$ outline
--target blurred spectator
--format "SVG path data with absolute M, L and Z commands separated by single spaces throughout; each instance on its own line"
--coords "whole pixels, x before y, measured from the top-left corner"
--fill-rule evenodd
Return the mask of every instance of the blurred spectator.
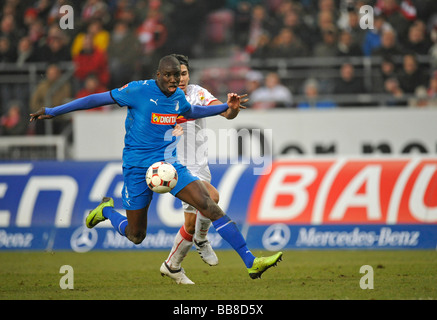
M 422 21 L 416 20 L 410 27 L 408 31 L 408 38 L 404 46 L 406 51 L 415 53 L 419 55 L 427 55 L 432 44 L 430 40 L 427 36 L 425 24 Z
M 427 94 L 430 99 L 436 100 L 437 98 L 437 72 L 434 72 L 434 74 L 429 81 L 429 85 L 427 90 Z
M 361 28 L 359 23 L 360 17 L 357 12 L 358 11 L 352 10 L 348 12 L 348 16 L 347 23 L 344 29 L 350 32 L 354 45 L 356 45 L 360 47 L 361 51 L 363 51 L 363 48 L 364 40 L 366 36 L 366 30 Z
M 81 15 L 80 13 L 81 22 L 87 24 L 94 20 L 98 20 L 104 22 L 102 23 L 106 23 L 109 21 L 110 17 L 107 4 L 101 0 L 86 0 L 82 8 Z
M 107 51 L 109 64 L 110 78 L 110 83 L 109 87 L 114 88 L 119 87 L 133 80 L 137 71 L 140 57 L 140 44 L 138 39 L 134 33 L 130 29 L 126 22 L 122 21 L 118 21 L 115 25 L 111 35 L 111 39 Z M 125 49 L 129 47 L 129 51 Z
M 258 42 L 257 43 L 253 43 L 251 47 L 250 48 L 251 57 L 254 58 L 261 59 L 265 59 L 270 57 L 271 50 L 270 46 L 271 40 L 270 35 L 266 32 L 262 34 L 257 38 Z M 246 47 L 247 50 L 250 47 Z
M 0 37 L 0 62 L 7 62 L 5 63 L 11 62 L 15 62 L 16 58 L 16 54 L 15 51 L 11 45 L 11 42 L 8 37 L 4 36 Z
M 384 93 L 388 94 L 385 100 L 385 105 L 390 106 L 407 106 L 408 102 L 404 92 L 403 91 L 399 84 L 399 81 L 395 78 L 389 78 L 385 80 L 384 85 Z
M 430 34 L 430 39 L 431 37 L 432 44 L 429 50 L 428 55 L 429 53 L 431 67 L 433 70 L 437 70 L 437 22 L 436 24 L 433 28 Z
M 312 38 L 308 39 L 305 40 L 310 42 L 313 48 L 317 45 L 323 43 L 324 39 L 324 34 L 325 32 L 330 30 L 331 31 L 335 29 L 336 22 L 335 21 L 333 13 L 330 11 L 322 11 L 317 13 L 317 23 L 315 27 L 312 32 Z
M 55 64 L 60 62 L 71 61 L 71 57 L 70 53 L 69 44 L 65 34 L 63 32 L 57 25 L 53 25 L 50 29 L 47 37 L 46 42 L 38 51 L 38 60 L 43 61 L 50 64 Z
M 305 100 L 301 101 L 297 104 L 297 109 L 309 109 L 313 108 L 320 109 L 334 108 L 338 105 L 333 101 L 319 98 L 319 91 L 318 84 L 317 80 L 313 79 L 309 79 L 304 83 L 304 88 Z
M 50 64 L 46 70 L 46 78 L 39 82 L 35 90 L 32 94 L 30 102 L 30 111 L 35 112 L 43 107 L 50 107 L 60 105 L 64 103 L 73 96 L 70 83 L 66 82 L 59 87 L 59 83 L 58 82 L 62 74 L 61 69 L 55 64 Z M 59 117 L 55 117 L 53 120 L 54 132 L 56 134 L 61 132 L 69 115 L 64 115 Z M 45 134 L 45 125 L 48 121 L 37 121 L 35 125 L 35 134 Z M 47 105 L 48 101 L 50 101 L 52 105 Z M 56 90 L 52 91 L 54 87 Z
M 303 43 L 294 33 L 290 28 L 283 27 L 280 31 L 278 35 L 272 40 L 270 53 L 270 57 L 286 58 L 293 57 L 302 57 L 308 55 L 308 50 Z
M 71 54 L 72 58 L 73 58 L 80 53 L 84 45 L 84 39 L 87 35 L 91 35 L 94 47 L 95 47 L 102 51 L 106 51 L 110 41 L 110 32 L 103 28 L 103 24 L 101 20 L 96 19 L 89 21 L 89 24 L 87 25 L 86 32 L 81 32 L 75 37 L 71 46 Z
M 353 41 L 351 33 L 347 30 L 344 30 L 340 32 L 340 35 L 337 44 L 337 56 L 344 57 L 358 56 L 362 56 L 362 52 L 361 48 L 358 44 Z
M 381 46 L 381 38 L 384 31 L 388 29 L 392 29 L 391 25 L 385 21 L 385 18 L 381 15 L 376 15 L 374 19 L 374 29 L 368 29 L 365 35 L 364 40 L 362 45 L 363 47 L 363 52 L 365 56 L 370 56 L 374 50 Z
M 263 83 L 263 75 L 260 71 L 252 70 L 251 70 L 246 73 L 245 77 L 246 81 L 245 88 L 245 93 L 247 93 L 249 98 L 247 105 L 250 106 L 252 105 L 252 94 L 253 92 L 261 87 Z
M 311 32 L 311 28 L 307 26 L 307 24 L 303 22 L 301 17 L 297 8 L 294 8 L 292 4 L 291 8 L 283 13 L 282 18 L 282 27 L 289 28 L 292 30 L 295 35 L 301 42 L 304 41 L 306 42 L 302 44 L 307 48 L 308 52 L 312 50 L 311 43 L 306 39 L 311 39 L 312 34 Z M 286 1 L 281 3 L 287 3 Z M 293 2 L 287 2 L 291 4 Z
M 44 21 L 44 25 L 47 25 L 48 21 L 48 16 L 51 9 L 52 1 L 53 0 L 37 0 L 34 6 L 38 13 L 38 17 L 43 21 Z
M 428 100 L 429 102 L 429 106 L 436 108 L 437 108 L 437 74 L 435 73 L 433 77 L 430 79 L 429 84 L 427 91 Z
M 419 67 L 416 56 L 412 54 L 407 54 L 403 56 L 403 60 L 402 69 L 400 70 L 398 79 L 399 79 L 400 86 L 405 93 L 409 94 L 413 94 L 418 86 L 426 86 L 428 81 L 427 77 L 424 71 Z
M 18 44 L 17 53 L 16 65 L 20 67 L 24 65 L 23 64 L 27 63 L 36 62 L 38 58 L 37 53 L 33 46 L 31 41 L 30 41 L 29 37 L 25 36 L 26 37 L 21 38 Z
M 234 14 L 234 27 L 232 31 L 233 35 L 234 43 L 243 48 L 247 44 L 248 38 L 248 34 L 250 25 L 251 17 L 251 4 L 247 1 L 238 1 L 238 3 L 233 10 Z
M 223 54 L 223 48 L 227 49 L 233 38 L 232 33 L 233 15 L 231 10 L 225 9 L 217 10 L 208 13 L 206 16 L 205 30 L 203 34 L 203 39 L 204 47 L 203 54 L 209 56 L 218 56 Z M 171 46 L 171 43 L 168 44 Z
M 142 63 L 143 67 L 143 75 L 150 78 L 155 72 L 155 67 L 159 58 L 159 49 L 166 43 L 168 35 L 168 29 L 164 22 L 163 16 L 160 10 L 162 4 L 160 0 L 151 0 L 149 3 L 146 19 L 142 21 L 136 30 L 136 33 L 141 45 L 143 57 Z
M 371 55 L 374 56 L 394 56 L 401 55 L 403 52 L 398 44 L 395 31 L 392 29 L 388 28 L 382 31 L 381 40 L 381 46 L 378 47 L 372 50 Z
M 30 7 L 25 10 L 23 18 L 23 26 L 27 33 L 29 31 L 30 27 L 35 21 L 40 20 L 41 20 L 38 15 L 38 11 L 36 8 L 32 7 Z
M 86 35 L 83 42 L 83 47 L 80 53 L 73 59 L 75 66 L 75 71 L 74 75 L 77 80 L 79 80 L 79 85 L 82 89 L 85 80 L 90 74 L 94 74 L 98 78 L 100 83 L 106 87 L 109 83 L 110 77 L 107 54 L 105 52 L 94 46 L 93 41 L 92 35 Z
M 382 60 L 378 70 L 377 71 L 375 77 L 372 78 L 373 89 L 372 91 L 376 93 L 379 93 L 384 92 L 384 84 L 387 79 L 392 78 L 397 78 L 397 73 L 396 66 L 393 61 L 391 57 L 387 56 L 385 56 Z
M 334 89 L 334 94 L 353 94 L 362 93 L 366 92 L 362 79 L 357 77 L 355 73 L 355 67 L 350 63 L 346 63 L 341 64 L 340 73 L 340 78 L 336 82 Z
M 253 91 L 250 97 L 252 104 L 252 109 L 260 109 L 283 108 L 287 108 L 292 107 L 293 102 L 293 98 L 292 94 L 288 88 L 284 86 L 281 82 L 278 74 L 274 72 L 267 73 L 265 80 L 265 85 Z
M 129 0 L 118 0 L 120 1 L 116 1 L 114 10 L 113 17 L 115 23 L 119 22 L 123 22 L 129 25 L 134 25 L 136 22 L 136 18 L 135 9 L 133 5 L 133 1 Z
M 201 29 L 203 22 L 199 17 L 202 17 L 205 13 L 204 5 L 201 0 L 180 0 L 175 3 L 173 10 L 170 15 L 169 19 L 172 23 L 169 26 L 169 33 L 167 42 L 169 46 L 168 50 L 172 52 L 179 52 L 190 57 L 193 56 L 194 48 L 199 38 Z
M 108 90 L 105 86 L 100 83 L 98 79 L 95 75 L 92 74 L 87 76 L 85 80 L 84 87 L 77 93 L 75 97 L 76 99 L 80 98 L 85 97 L 92 94 L 100 93 L 104 92 Z M 109 110 L 111 106 L 103 106 L 95 108 L 92 109 L 88 109 L 87 112 L 100 111 Z
M 431 103 L 431 102 L 428 96 L 426 87 L 422 86 L 418 86 L 414 92 L 414 96 L 410 99 L 409 98 L 408 104 L 410 107 L 419 108 L 428 107 Z
M 30 23 L 28 28 L 27 35 L 32 43 L 33 47 L 37 50 L 45 44 L 44 41 L 45 41 L 44 36 L 45 38 L 45 28 L 41 19 L 36 19 Z
M 9 40 L 10 44 L 9 44 L 13 51 L 14 50 L 16 49 L 16 45 L 21 35 L 16 25 L 15 17 L 11 14 L 6 14 L 8 15 L 3 15 L 0 22 L 0 37 L 5 37 Z
M 27 130 L 27 119 L 23 119 L 20 103 L 16 101 L 11 101 L 7 113 L 0 117 L 0 135 L 9 136 L 22 135 L 26 134 Z
M 322 32 L 322 42 L 319 43 L 314 46 L 313 55 L 315 57 L 332 57 L 336 56 L 338 51 L 337 46 L 337 32 L 334 26 L 333 26 L 323 29 Z
M 267 35 L 271 38 L 276 26 L 275 22 L 272 20 L 267 11 L 263 6 L 259 5 L 255 5 L 251 12 L 250 23 L 248 32 L 248 36 L 246 48 L 247 52 L 252 53 L 255 51 L 259 43 L 260 37 Z
M 397 34 L 401 37 L 406 37 L 408 33 L 409 24 L 416 19 L 417 11 L 412 1 L 410 0 L 377 0 L 374 9 L 375 14 L 384 16 L 386 21 L 392 26 L 396 29 Z M 404 42 L 404 39 L 400 39 L 401 43 Z

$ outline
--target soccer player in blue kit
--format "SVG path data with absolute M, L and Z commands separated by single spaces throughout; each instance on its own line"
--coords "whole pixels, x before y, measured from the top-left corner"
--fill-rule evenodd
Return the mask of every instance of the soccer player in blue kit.
M 120 234 L 136 244 L 141 243 L 146 236 L 148 209 L 154 193 L 146 185 L 145 175 L 149 166 L 158 161 L 165 161 L 173 164 L 178 174 L 178 182 L 171 193 L 179 199 L 192 205 L 211 220 L 216 230 L 240 256 L 245 264 L 252 279 L 260 278 L 262 273 L 282 259 L 282 251 L 268 257 L 255 257 L 248 248 L 245 240 L 235 224 L 210 197 L 209 193 L 201 181 L 190 173 L 187 168 L 177 161 L 176 146 L 178 139 L 170 134 L 176 123 L 177 116 L 182 115 L 186 118 L 201 118 L 220 114 L 229 108 L 240 108 L 240 96 L 234 93 L 229 93 L 227 103 L 208 107 L 191 105 L 186 99 L 183 91 L 178 87 L 181 73 L 180 62 L 172 55 L 164 57 L 160 60 L 155 80 L 133 81 L 120 88 L 102 93 L 90 95 L 53 108 L 43 108 L 30 115 L 30 121 L 41 119 L 49 119 L 71 111 L 89 109 L 116 102 L 119 106 L 128 108 L 125 123 L 125 145 L 123 151 L 123 170 L 124 184 L 122 192 L 122 202 L 127 215 L 125 216 L 114 210 L 113 199 L 105 196 L 99 206 L 90 212 L 86 219 L 86 225 L 90 228 L 107 219 Z M 172 272 L 181 272 L 181 270 L 168 270 Z

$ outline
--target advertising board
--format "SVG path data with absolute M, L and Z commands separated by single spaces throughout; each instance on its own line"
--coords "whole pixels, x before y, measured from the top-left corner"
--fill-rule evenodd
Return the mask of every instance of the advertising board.
M 288 249 L 311 249 L 316 248 L 347 249 L 435 249 L 437 244 L 437 157 L 381 157 L 365 158 L 336 157 L 332 158 L 295 159 L 291 158 L 275 159 L 263 174 L 253 174 L 255 164 L 211 164 L 212 183 L 220 193 L 220 206 L 237 224 L 245 237 L 250 248 L 271 250 Z M 79 252 L 94 250 L 154 250 L 171 249 L 174 237 L 184 220 L 180 201 L 169 194 L 160 195 L 155 194 L 149 210 L 147 237 L 140 245 L 135 245 L 115 232 L 108 220 L 93 229 L 84 228 L 84 220 L 88 212 L 97 206 L 103 196 L 114 197 L 115 209 L 124 214 L 121 202 L 123 180 L 120 162 L 102 161 L 41 161 L 37 162 L 0 162 L 0 250 L 73 250 Z M 229 245 L 211 227 L 209 237 L 215 249 L 230 249 Z

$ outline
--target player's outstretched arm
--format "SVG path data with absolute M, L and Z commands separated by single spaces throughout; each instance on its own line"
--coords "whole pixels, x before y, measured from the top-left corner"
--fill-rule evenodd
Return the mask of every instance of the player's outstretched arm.
M 195 119 L 213 116 L 220 114 L 228 109 L 228 104 L 226 103 L 224 104 L 213 105 L 205 106 L 195 105 L 191 105 L 191 109 L 181 115 L 188 119 Z
M 90 109 L 114 103 L 114 101 L 109 91 L 102 93 L 94 94 L 78 99 L 72 101 L 62 105 L 56 107 L 50 108 L 45 107 L 41 108 L 36 112 L 30 114 L 30 122 L 37 120 L 49 119 L 59 115 L 78 110 Z

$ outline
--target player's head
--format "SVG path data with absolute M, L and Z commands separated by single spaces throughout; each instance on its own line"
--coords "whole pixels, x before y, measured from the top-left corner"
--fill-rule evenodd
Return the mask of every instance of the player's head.
M 173 56 L 169 55 L 160 59 L 156 76 L 157 77 L 156 81 L 158 86 L 162 92 L 168 96 L 174 93 L 179 85 L 181 74 L 181 66 L 179 60 Z
M 179 88 L 181 88 L 186 94 L 186 90 L 190 80 L 189 72 L 190 70 L 188 57 L 184 55 L 180 54 L 171 54 L 176 58 L 177 58 L 181 65 L 181 76 L 179 84 Z

